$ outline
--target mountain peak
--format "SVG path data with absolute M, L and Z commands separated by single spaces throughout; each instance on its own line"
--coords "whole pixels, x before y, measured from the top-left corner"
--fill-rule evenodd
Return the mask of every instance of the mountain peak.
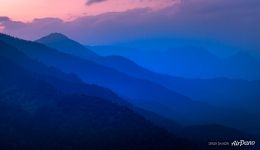
M 61 33 L 50 33 L 50 34 L 44 37 L 43 37 L 40 39 L 38 40 L 47 40 L 47 39 L 52 41 L 61 40 L 68 40 L 69 38 L 65 35 Z
M 40 40 L 36 40 L 36 42 L 43 44 L 47 46 L 55 49 L 60 51 L 61 52 L 69 54 L 76 56 L 81 57 L 92 60 L 93 59 L 99 57 L 97 54 L 87 48 L 76 41 L 60 33 L 52 33 L 48 35 L 39 39 Z

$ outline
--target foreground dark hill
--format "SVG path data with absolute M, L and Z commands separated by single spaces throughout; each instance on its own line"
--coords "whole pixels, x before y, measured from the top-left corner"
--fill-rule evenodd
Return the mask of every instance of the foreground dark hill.
M 0 118 L 1 122 L 0 129 L 0 145 L 1 149 L 16 150 L 18 149 L 23 150 L 47 149 L 51 150 L 62 149 L 121 149 L 187 149 L 196 149 L 189 142 L 175 138 L 163 130 L 153 125 L 142 117 L 125 107 L 117 105 L 107 100 L 101 98 L 75 94 L 66 94 L 56 89 L 50 83 L 34 78 L 33 73 L 27 71 L 8 59 L 1 56 L 0 61 Z
M 259 103 L 258 99 L 260 95 L 259 86 L 260 86 L 259 82 L 255 81 L 238 80 L 234 80 L 226 78 L 216 79 L 189 79 L 179 78 L 161 74 L 155 73 L 140 66 L 130 60 L 120 56 L 108 56 L 104 57 L 100 56 L 92 57 L 93 56 L 88 54 L 90 50 L 78 43 L 61 34 L 55 33 L 56 34 L 51 34 L 36 41 L 51 47 L 63 52 L 89 60 L 91 60 L 102 65 L 113 68 L 130 76 L 142 79 L 151 81 L 164 86 L 174 91 L 176 91 L 193 99 L 219 107 L 222 107 L 226 109 L 222 115 L 229 120 L 239 126 L 240 125 L 245 127 L 242 128 L 252 132 L 259 131 L 258 125 L 260 121 L 257 116 L 259 116 Z M 196 51 L 186 50 L 187 55 L 193 58 L 189 58 L 195 62 L 195 55 L 200 55 L 204 57 L 204 61 L 216 62 L 217 60 L 214 55 L 208 53 L 202 50 L 200 54 L 193 55 L 188 55 Z M 249 124 L 246 125 L 233 118 L 247 119 Z M 176 57 L 186 54 L 185 52 L 179 50 Z M 222 63 L 219 61 L 216 65 Z M 214 118 L 214 121 L 217 121 L 217 118 Z M 64 47 L 65 44 L 68 47 Z M 195 63 L 201 63 L 200 61 Z M 109 51 L 110 49 L 106 50 Z

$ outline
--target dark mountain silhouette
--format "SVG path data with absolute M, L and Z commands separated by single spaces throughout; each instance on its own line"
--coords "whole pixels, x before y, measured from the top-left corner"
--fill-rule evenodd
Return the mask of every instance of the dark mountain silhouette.
M 226 113 L 230 115 L 232 121 L 236 115 L 238 119 L 239 118 L 249 120 L 246 124 L 238 124 L 244 126 L 243 128 L 249 130 L 249 127 L 251 132 L 259 131 L 258 126 L 259 121 L 257 116 L 258 112 L 259 103 L 257 100 L 260 92 L 258 88 L 260 84 L 256 81 L 234 80 L 226 78 L 216 79 L 187 79 L 174 77 L 167 75 L 159 74 L 146 69 L 138 65 L 134 62 L 128 59 L 121 56 L 109 56 L 103 57 L 99 56 L 91 60 L 96 62 L 105 66 L 113 68 L 130 76 L 155 82 L 189 97 L 193 99 L 205 102 L 215 106 L 227 108 Z M 204 57 L 204 61 L 212 62 L 211 65 L 215 62 L 217 62 L 215 56 L 205 51 L 197 50 L 201 52 L 197 54 L 194 54 L 198 52 L 188 49 L 187 48 L 184 54 L 181 50 L 173 52 L 179 58 L 187 53 L 190 61 L 187 63 L 192 64 L 201 62 L 196 62 L 196 57 L 199 55 Z M 85 55 L 81 54 L 85 51 L 89 51 L 90 50 L 82 47 L 78 49 L 79 42 L 76 45 L 74 40 L 75 47 L 72 43 L 70 46 L 70 50 L 75 49 L 74 51 L 70 51 L 70 54 L 83 58 L 88 59 L 90 58 Z M 37 40 L 40 42 L 56 49 L 63 52 L 62 41 L 58 44 L 53 45 L 51 41 L 52 37 L 51 35 L 42 38 L 48 41 L 47 43 L 43 40 Z M 65 37 L 67 38 L 63 38 L 63 43 L 71 43 L 69 38 Z M 220 59 L 219 62 L 214 64 L 217 65 L 221 63 Z M 184 59 L 179 61 L 185 61 Z M 209 65 L 207 64 L 201 64 L 204 65 Z M 254 114 L 252 118 L 252 113 Z M 54 43 L 56 43 L 54 39 Z M 256 123 L 257 125 L 253 125 Z
M 0 129 L 0 145 L 1 149 L 15 150 L 19 149 L 23 150 L 38 149 L 104 149 L 166 149 L 197 149 L 194 145 L 187 141 L 173 137 L 172 135 L 148 122 L 143 118 L 124 106 L 120 106 L 102 98 L 87 96 L 79 94 L 66 94 L 56 89 L 49 83 L 35 78 L 33 73 L 27 71 L 18 65 L 7 59 L 1 56 L 0 61 L 0 118 L 1 122 Z

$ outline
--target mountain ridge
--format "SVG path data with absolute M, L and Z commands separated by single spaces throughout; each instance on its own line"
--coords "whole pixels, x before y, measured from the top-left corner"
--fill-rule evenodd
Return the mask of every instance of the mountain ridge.
M 188 80 L 180 79 L 173 77 L 165 75 L 158 74 L 139 66 L 134 62 L 123 57 L 119 56 L 109 56 L 105 57 L 99 57 L 98 59 L 94 60 L 93 61 L 102 65 L 113 68 L 119 71 L 134 77 L 146 80 L 150 80 L 151 81 L 164 86 L 170 89 L 173 89 L 173 91 L 177 91 L 185 95 L 188 94 L 189 90 L 187 91 L 182 91 L 182 88 L 178 89 L 178 87 L 184 86 L 186 82 L 191 82 L 191 85 L 194 83 L 192 80 Z M 156 105 L 162 107 L 164 111 L 165 111 L 164 115 L 169 114 L 165 113 L 168 111 L 170 112 L 169 108 L 168 108 L 164 106 L 160 106 L 160 102 L 156 104 L 152 102 L 149 103 L 145 102 L 145 99 L 140 99 L 138 100 L 141 102 L 135 101 L 134 104 L 137 102 L 137 105 L 143 107 L 147 108 L 150 110 L 154 110 L 154 105 Z M 229 108 L 228 107 L 225 111 L 229 114 L 236 114 L 239 116 L 238 114 L 243 114 L 239 109 L 237 113 L 236 111 L 238 110 L 229 110 Z M 185 86 L 187 88 L 186 90 L 190 88 L 195 88 L 197 91 L 196 86 L 198 89 L 204 89 L 196 84 L 192 87 L 193 86 Z M 69 53 L 72 55 L 87 59 L 89 59 L 85 57 L 83 57 L 76 52 L 78 51 L 76 51 Z M 63 48 L 56 45 L 56 49 L 62 52 L 63 52 Z M 196 95 L 189 95 L 191 98 L 196 97 Z M 180 109 L 175 107 L 174 110 L 182 111 Z M 183 109 L 189 109 L 189 104 Z M 209 80 L 205 80 L 205 82 L 209 82 L 210 85 L 211 81 Z M 195 105 L 204 105 L 199 102 Z M 168 102 L 168 104 L 174 105 L 176 104 L 172 103 Z M 164 99 L 164 97 L 157 97 L 160 99 Z M 256 120 L 251 117 L 251 121 Z M 183 114 L 179 114 L 178 116 L 183 116 Z M 202 102 L 207 103 L 207 100 Z M 62 42 L 66 43 L 66 40 Z M 212 107 L 210 106 L 204 106 L 207 107 Z M 235 111 L 231 113 L 230 111 Z M 176 87 L 176 83 L 178 83 L 177 85 Z M 84 51 L 84 49 L 81 50 Z M 129 100 L 132 101 L 134 100 Z
M 165 131 L 151 124 L 142 117 L 125 107 L 120 106 L 100 98 L 74 94 L 64 94 L 58 91 L 47 83 L 33 78 L 30 73 L 21 68 L 7 59 L 1 57 L 0 62 L 0 86 L 0 105 L 1 109 L 0 118 L 2 122 L 0 130 L 0 147 L 6 149 L 48 149 L 53 150 L 58 148 L 65 149 L 69 147 L 76 149 L 84 149 L 89 148 L 102 149 L 106 148 L 111 149 L 121 149 L 123 145 L 127 149 L 138 148 L 143 148 L 156 149 L 161 148 L 165 149 L 193 147 L 192 144 L 188 146 L 185 140 L 173 137 Z M 19 77 L 16 77 L 16 73 L 19 73 Z M 175 141 L 174 144 L 168 141 Z M 127 142 L 131 139 L 131 143 Z M 180 144 L 182 142 L 187 145 Z M 151 146 L 151 141 L 153 141 Z

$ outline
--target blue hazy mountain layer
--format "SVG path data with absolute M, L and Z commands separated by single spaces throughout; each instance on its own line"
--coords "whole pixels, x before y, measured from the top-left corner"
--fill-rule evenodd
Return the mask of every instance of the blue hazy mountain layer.
M 105 66 L 114 68 L 121 72 L 125 73 L 131 76 L 143 79 L 147 79 L 154 82 L 158 83 L 166 87 L 184 95 L 188 96 L 193 99 L 207 102 L 208 103 L 229 108 L 242 109 L 245 111 L 249 111 L 251 112 L 260 114 L 258 107 L 260 105 L 258 100 L 256 100 L 260 98 L 260 81 L 251 81 L 230 79 L 226 78 L 206 79 L 189 79 L 173 77 L 168 75 L 159 74 L 146 69 L 140 66 L 134 62 L 128 59 L 121 56 L 115 56 L 115 55 L 103 57 L 102 56 L 94 55 L 90 50 L 78 43 L 61 34 L 55 33 L 56 34 L 51 34 L 36 41 L 42 43 L 46 45 L 66 53 L 74 55 L 83 58 L 94 61 Z M 204 51 L 197 50 L 203 54 L 209 54 L 204 57 L 210 60 L 214 60 L 215 56 Z M 185 50 L 183 53 L 179 53 L 179 55 L 185 55 Z M 235 102 L 238 105 L 234 105 Z
M 168 88 L 181 93 L 197 100 L 204 101 L 204 103 L 208 103 L 216 106 L 220 106 L 228 110 L 220 110 L 226 113 L 232 115 L 228 117 L 230 117 L 235 114 L 238 115 L 239 113 L 239 119 L 242 115 L 248 119 L 251 118 L 254 123 L 259 121 L 257 112 L 259 112 L 258 107 L 259 105 L 257 101 L 253 99 L 248 102 L 248 98 L 252 98 L 252 96 L 257 96 L 258 88 L 252 85 L 244 86 L 251 82 L 244 81 L 240 81 L 228 79 L 224 79 L 222 83 L 219 86 L 220 90 L 214 89 L 215 86 L 210 87 L 206 94 L 203 94 L 203 90 L 209 86 L 201 86 L 195 82 L 200 80 L 191 80 L 173 77 L 156 73 L 153 72 L 139 66 L 135 63 L 123 57 L 119 56 L 112 56 L 102 57 L 96 55 L 93 59 L 92 55 L 88 55 L 90 50 L 63 35 L 55 33 L 56 34 L 51 34 L 36 41 L 51 47 L 63 52 L 89 60 L 91 60 L 99 64 L 109 67 L 113 68 L 128 75 L 141 79 L 148 80 L 164 86 Z M 235 98 L 240 97 L 236 92 L 231 92 L 229 98 L 233 98 L 229 101 L 231 102 L 227 101 L 227 92 L 222 94 L 220 93 L 227 90 L 225 90 L 226 85 L 230 85 L 233 91 L 240 91 L 241 95 L 248 94 L 239 99 L 238 105 L 232 105 L 237 99 Z M 216 81 L 215 83 L 214 80 L 201 80 L 202 83 L 205 83 L 209 85 L 216 85 Z M 198 92 L 197 95 L 202 95 L 199 98 L 194 95 L 189 94 L 194 91 L 194 93 Z M 148 104 L 147 101 L 141 105 L 147 108 Z M 246 93 L 251 90 L 253 89 L 256 92 L 250 93 Z M 206 95 L 207 99 L 199 99 L 205 95 Z M 190 82 L 190 83 L 195 85 L 193 86 L 185 85 Z M 66 43 L 67 47 L 65 49 L 62 43 Z M 251 127 L 249 127 L 253 129 L 257 129 L 257 126 Z M 244 93 L 240 90 L 244 88 L 245 89 Z M 183 87 L 186 87 L 186 90 L 182 91 Z M 218 115 L 223 116 L 227 117 L 227 115 L 221 114 L 223 115 Z M 257 85 L 258 82 L 253 82 Z M 220 99 L 219 102 L 215 100 Z M 242 105 L 244 104 L 251 104 L 249 105 Z M 84 54 L 85 50 L 87 52 Z M 188 107 L 186 105 L 186 110 Z M 245 116 L 250 116 L 249 118 Z M 238 84 L 234 84 L 237 82 Z M 242 82 L 243 84 L 239 84 Z M 219 94 L 217 94 L 219 90 Z M 233 117 L 233 119 L 237 117 Z M 234 87 L 239 86 L 236 88 Z M 224 104 L 229 103 L 226 105 Z M 248 112 L 250 113 L 243 113 Z M 217 119 L 213 120 L 216 121 Z
M 144 67 L 157 72 L 185 78 L 204 78 L 204 79 L 220 77 L 225 77 L 234 79 L 244 79 L 253 80 L 260 79 L 260 61 L 255 57 L 249 53 L 241 51 L 235 53 L 227 57 L 218 57 L 205 49 L 200 47 L 188 46 L 177 47 L 164 49 L 161 49 L 158 47 L 151 49 L 141 49 L 128 47 L 112 46 L 92 46 L 94 47 L 89 47 L 97 53 L 104 56 L 113 55 L 118 55 L 123 56 L 132 60 Z

